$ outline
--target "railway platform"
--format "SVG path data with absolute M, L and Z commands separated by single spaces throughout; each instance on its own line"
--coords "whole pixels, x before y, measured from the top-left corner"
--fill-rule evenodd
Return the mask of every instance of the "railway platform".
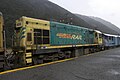
M 0 73 L 0 80 L 120 80 L 120 48 L 116 48 L 112 49 L 95 53 L 82 56 L 81 56 L 77 58 L 64 60 L 56 62 L 49 63 L 40 65 L 37 65 L 29 67 L 13 70 L 5 72 Z

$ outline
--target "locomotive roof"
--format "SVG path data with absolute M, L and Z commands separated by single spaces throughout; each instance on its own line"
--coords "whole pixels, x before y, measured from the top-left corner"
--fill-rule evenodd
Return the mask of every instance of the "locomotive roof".
M 106 34 L 105 32 L 104 35 L 109 36 L 118 37 L 118 35 Z
M 81 26 L 77 26 L 75 25 L 62 23 L 58 22 L 50 21 L 50 22 L 61 25 L 71 26 L 75 28 L 79 28 L 86 29 L 92 31 L 94 30 L 92 29 L 86 28 Z

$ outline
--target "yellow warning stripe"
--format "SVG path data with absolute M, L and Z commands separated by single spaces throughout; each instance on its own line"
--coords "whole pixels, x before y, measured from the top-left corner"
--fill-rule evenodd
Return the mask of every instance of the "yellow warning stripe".
M 57 46 L 50 46 L 50 44 L 46 44 L 48 45 L 38 45 L 42 47 L 45 46 L 46 46 L 46 49 L 52 49 L 59 48 L 63 48 L 74 47 L 78 47 L 91 46 L 96 46 L 100 44 L 87 44 L 75 45 L 69 45 Z M 32 48 L 27 46 L 27 50 L 36 49 L 36 48 L 35 44 Z

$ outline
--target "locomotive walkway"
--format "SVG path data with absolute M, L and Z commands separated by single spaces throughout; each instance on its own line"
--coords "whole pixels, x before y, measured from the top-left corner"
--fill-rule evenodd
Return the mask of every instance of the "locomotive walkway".
M 114 49 L 98 52 L 93 54 L 82 56 L 78 58 L 73 59 L 69 61 L 66 61 L 61 63 L 57 63 L 49 65 L 43 66 L 35 66 L 28 69 L 24 69 L 18 70 L 11 72 L 13 71 L 6 73 L 0 74 L 0 80 L 120 80 L 120 48 L 116 48 Z

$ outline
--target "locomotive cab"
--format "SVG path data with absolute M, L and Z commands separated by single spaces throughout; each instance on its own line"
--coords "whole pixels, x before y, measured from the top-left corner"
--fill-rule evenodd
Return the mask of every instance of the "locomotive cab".
M 24 16 L 20 18 L 21 19 L 16 20 L 15 37 L 14 46 L 14 51 L 22 56 L 23 56 L 22 61 L 25 64 L 32 64 L 32 56 L 33 54 L 31 53 L 38 49 L 40 49 L 46 47 L 50 45 L 49 42 L 49 37 L 50 25 L 49 21 L 48 21 L 37 19 L 25 17 Z
M 23 17 L 21 18 L 20 19 L 16 21 L 16 32 L 18 40 L 17 43 L 18 43 L 17 45 L 21 47 L 24 47 L 28 50 L 39 47 L 48 46 L 49 46 L 49 31 L 50 29 L 49 24 L 50 26 L 49 21 L 35 19 L 26 17 Z

